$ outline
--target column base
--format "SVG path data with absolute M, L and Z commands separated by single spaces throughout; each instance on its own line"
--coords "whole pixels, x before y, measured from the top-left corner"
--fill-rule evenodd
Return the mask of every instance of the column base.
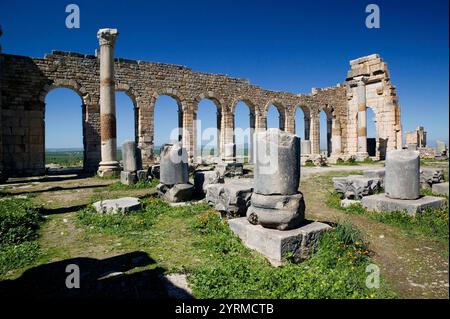
M 119 162 L 115 161 L 110 161 L 106 162 L 101 162 L 99 163 L 99 167 L 97 173 L 100 177 L 112 177 L 119 176 L 121 171 L 120 167 Z

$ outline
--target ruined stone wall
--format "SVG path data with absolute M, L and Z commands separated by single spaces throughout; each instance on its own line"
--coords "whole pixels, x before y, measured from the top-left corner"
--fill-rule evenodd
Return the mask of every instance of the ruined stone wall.
M 376 137 L 376 151 L 377 157 L 383 159 L 387 151 L 393 149 L 402 148 L 402 141 L 400 115 L 400 108 L 395 88 L 392 84 L 386 63 L 376 54 L 350 61 L 351 68 L 347 76 L 346 82 L 348 93 L 347 97 L 348 101 L 347 143 L 347 152 L 352 153 L 357 153 L 358 117 L 358 113 L 356 79 L 360 77 L 365 77 L 365 85 L 366 103 L 367 107 L 372 109 L 375 115 Z
M 154 126 L 154 110 L 156 99 L 162 95 L 172 96 L 179 106 L 182 141 L 193 159 L 196 151 L 195 121 L 199 102 L 203 99 L 211 99 L 217 105 L 221 155 L 225 144 L 233 142 L 234 110 L 237 103 L 242 100 L 249 106 L 254 128 L 265 128 L 269 105 L 275 105 L 280 114 L 280 128 L 295 133 L 295 111 L 299 106 L 305 112 L 307 136 L 312 142 L 312 154 L 318 154 L 320 150 L 320 132 L 319 113 L 324 110 L 329 120 L 329 133 L 334 142 L 330 155 L 354 152 L 353 123 L 349 118 L 352 114 L 351 79 L 335 87 L 323 89 L 314 89 L 311 94 L 298 94 L 266 90 L 245 80 L 233 78 L 224 75 L 196 72 L 184 66 L 120 59 L 115 60 L 116 90 L 125 92 L 132 100 L 136 109 L 136 141 L 141 149 L 143 163 L 149 165 L 153 162 Z M 0 79 L 1 89 L 1 122 L 3 145 L 3 168 L 9 175 L 40 174 L 44 173 L 45 109 L 45 97 L 50 90 L 57 87 L 70 88 L 80 95 L 83 110 L 83 138 L 85 153 L 85 170 L 96 171 L 100 158 L 99 74 L 99 60 L 95 56 L 54 51 L 43 58 L 33 58 L 2 54 Z M 392 124 L 397 121 L 390 111 L 396 107 L 395 92 L 386 77 L 376 70 L 371 70 L 374 86 L 369 89 L 370 101 L 380 115 L 379 134 L 390 139 L 396 134 Z M 390 146 L 394 145 L 396 141 L 390 141 Z

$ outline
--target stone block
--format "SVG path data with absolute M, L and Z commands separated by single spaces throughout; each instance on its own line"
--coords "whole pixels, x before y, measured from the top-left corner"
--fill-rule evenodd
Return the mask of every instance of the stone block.
M 205 187 L 206 194 L 205 199 L 209 204 L 214 205 L 218 202 L 220 192 L 221 192 L 224 186 L 223 182 L 218 184 L 210 184 Z
M 373 178 L 377 178 L 384 179 L 386 171 L 383 167 L 382 169 L 377 169 L 367 170 L 363 171 L 363 176 L 366 177 Z
M 247 210 L 250 205 L 250 200 L 252 195 L 253 189 L 252 180 L 233 180 L 224 184 L 224 186 L 219 194 L 219 197 L 215 207 L 219 212 L 225 213 L 228 217 L 245 216 Z
M 218 171 L 196 171 L 194 175 L 194 178 L 195 192 L 199 194 L 202 194 L 206 193 L 206 186 L 210 184 L 212 184 L 223 183 L 223 179 L 220 175 Z
M 149 170 L 139 170 L 136 172 L 137 178 L 140 181 L 146 181 L 150 179 L 149 176 L 150 178 L 149 174 Z
M 228 177 L 242 176 L 244 174 L 243 167 L 243 163 L 233 163 L 221 162 L 217 164 L 216 169 L 216 170 L 219 174 L 221 178 Z
M 133 141 L 125 141 L 122 146 L 122 154 L 123 170 L 126 172 L 136 172 L 138 168 L 137 164 L 136 153 L 136 143 Z
M 361 205 L 370 211 L 383 212 L 406 211 L 408 214 L 413 215 L 419 213 L 428 208 L 438 208 L 442 207 L 445 203 L 445 199 L 437 197 L 429 196 L 424 196 L 417 199 L 410 200 L 394 199 L 388 197 L 384 194 L 377 194 L 374 195 L 363 197 L 361 201 Z
M 251 225 L 245 217 L 228 220 L 230 228 L 242 241 L 246 246 L 257 251 L 266 257 L 273 265 L 277 266 L 283 264 L 285 256 L 290 255 L 296 262 L 300 262 L 311 256 L 317 246 L 320 239 L 324 232 L 332 229 L 329 225 L 318 222 L 306 222 L 301 227 L 291 230 L 283 231 L 265 228 L 259 225 Z
M 336 177 L 332 178 L 334 187 L 337 192 L 343 194 L 344 198 L 349 199 L 359 199 L 365 196 L 371 195 L 379 189 L 380 185 L 380 179 L 373 177 L 367 177 L 360 175 L 349 175 L 351 176 L 340 177 Z
M 126 213 L 142 209 L 142 205 L 137 198 L 131 197 L 122 197 L 124 198 L 104 200 L 93 203 L 93 205 L 97 212 L 102 213 Z
M 172 203 L 175 203 L 189 201 L 193 198 L 192 197 L 194 189 L 194 185 L 190 184 L 177 184 L 170 187 L 163 188 L 165 187 L 163 186 L 158 189 L 163 198 Z M 164 185 L 166 184 L 161 184 Z
M 137 180 L 137 176 L 136 173 L 132 172 L 122 171 L 120 173 L 120 180 L 122 184 L 127 185 L 132 185 L 136 184 Z
M 445 182 L 443 183 L 433 184 L 432 187 L 432 193 L 439 195 L 444 195 L 449 196 L 449 182 Z
M 188 184 L 188 159 L 186 149 L 182 147 L 178 144 L 167 144 L 162 147 L 161 151 L 160 170 L 160 179 L 161 183 L 168 185 L 183 184 Z
M 276 129 L 270 129 L 264 131 L 255 133 L 255 140 L 254 191 L 259 194 L 268 195 L 278 194 L 285 195 L 292 195 L 297 193 L 300 181 L 300 138 L 292 134 Z
M 431 188 L 433 184 L 442 183 L 444 180 L 444 173 L 443 169 L 433 168 L 422 168 L 420 171 L 420 182 L 422 187 L 427 188 Z
M 395 199 L 418 199 L 420 194 L 420 161 L 419 157 L 420 153 L 418 151 L 398 150 L 392 150 L 387 153 L 385 165 L 386 165 L 386 171 L 384 185 L 385 183 L 385 193 L 387 197 Z

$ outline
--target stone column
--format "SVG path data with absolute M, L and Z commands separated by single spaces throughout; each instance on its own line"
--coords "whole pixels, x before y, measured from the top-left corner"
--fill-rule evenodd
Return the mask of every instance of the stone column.
M 116 39 L 118 35 L 117 29 L 100 29 L 97 34 L 100 46 L 100 109 L 101 131 L 101 161 L 99 164 L 98 174 L 101 176 L 111 176 L 118 175 L 120 168 L 117 158 L 115 100 L 114 65 L 114 47 Z
M 305 114 L 304 121 L 304 139 L 306 140 L 310 140 L 311 121 L 311 120 L 310 116 L 306 116 Z
M 196 117 L 196 109 L 193 103 L 187 103 L 187 105 L 183 108 L 182 115 L 183 116 L 182 121 L 181 135 L 182 135 L 181 143 L 183 148 L 187 151 L 188 161 L 191 163 L 196 160 L 194 156 L 197 152 L 194 150 L 197 146 L 196 135 L 196 128 L 197 124 Z
M 331 137 L 332 151 L 332 156 L 336 156 L 342 153 L 341 146 L 341 139 L 342 141 L 341 134 L 341 128 L 339 120 L 337 118 L 333 117 L 332 122 L 332 129 L 331 127 L 332 133 Z
M 360 158 L 365 158 L 368 156 L 367 147 L 367 120 L 366 107 L 367 109 L 366 102 L 366 84 L 367 78 L 362 76 L 354 78 L 357 82 L 356 92 L 356 96 L 358 109 L 358 147 L 357 156 Z
M 254 140 L 254 134 L 256 126 L 256 117 L 254 113 L 250 112 L 249 118 L 250 122 L 249 129 L 250 129 L 249 142 L 248 157 L 248 161 L 251 165 L 253 162 L 253 155 L 254 143 L 253 138 Z
M 311 154 L 320 154 L 320 119 L 318 115 L 319 114 L 312 113 L 314 114 L 311 114 L 310 137 L 311 143 Z

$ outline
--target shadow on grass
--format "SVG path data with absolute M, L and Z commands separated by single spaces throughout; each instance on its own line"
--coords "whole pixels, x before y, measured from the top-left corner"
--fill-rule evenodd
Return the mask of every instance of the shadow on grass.
M 189 299 L 193 297 L 186 291 L 174 285 L 163 276 L 165 270 L 161 267 L 130 273 L 124 273 L 139 267 L 143 267 L 155 264 L 154 260 L 144 252 L 137 251 L 104 259 L 87 258 L 83 257 L 64 260 L 41 265 L 26 270 L 19 279 L 0 281 L 0 298 L 60 299 L 89 299 L 93 298 L 122 299 L 157 299 L 166 298 Z M 75 265 L 79 267 L 80 287 L 68 289 L 65 281 L 74 282 L 67 278 L 73 274 L 73 270 L 66 272 L 67 265 Z

